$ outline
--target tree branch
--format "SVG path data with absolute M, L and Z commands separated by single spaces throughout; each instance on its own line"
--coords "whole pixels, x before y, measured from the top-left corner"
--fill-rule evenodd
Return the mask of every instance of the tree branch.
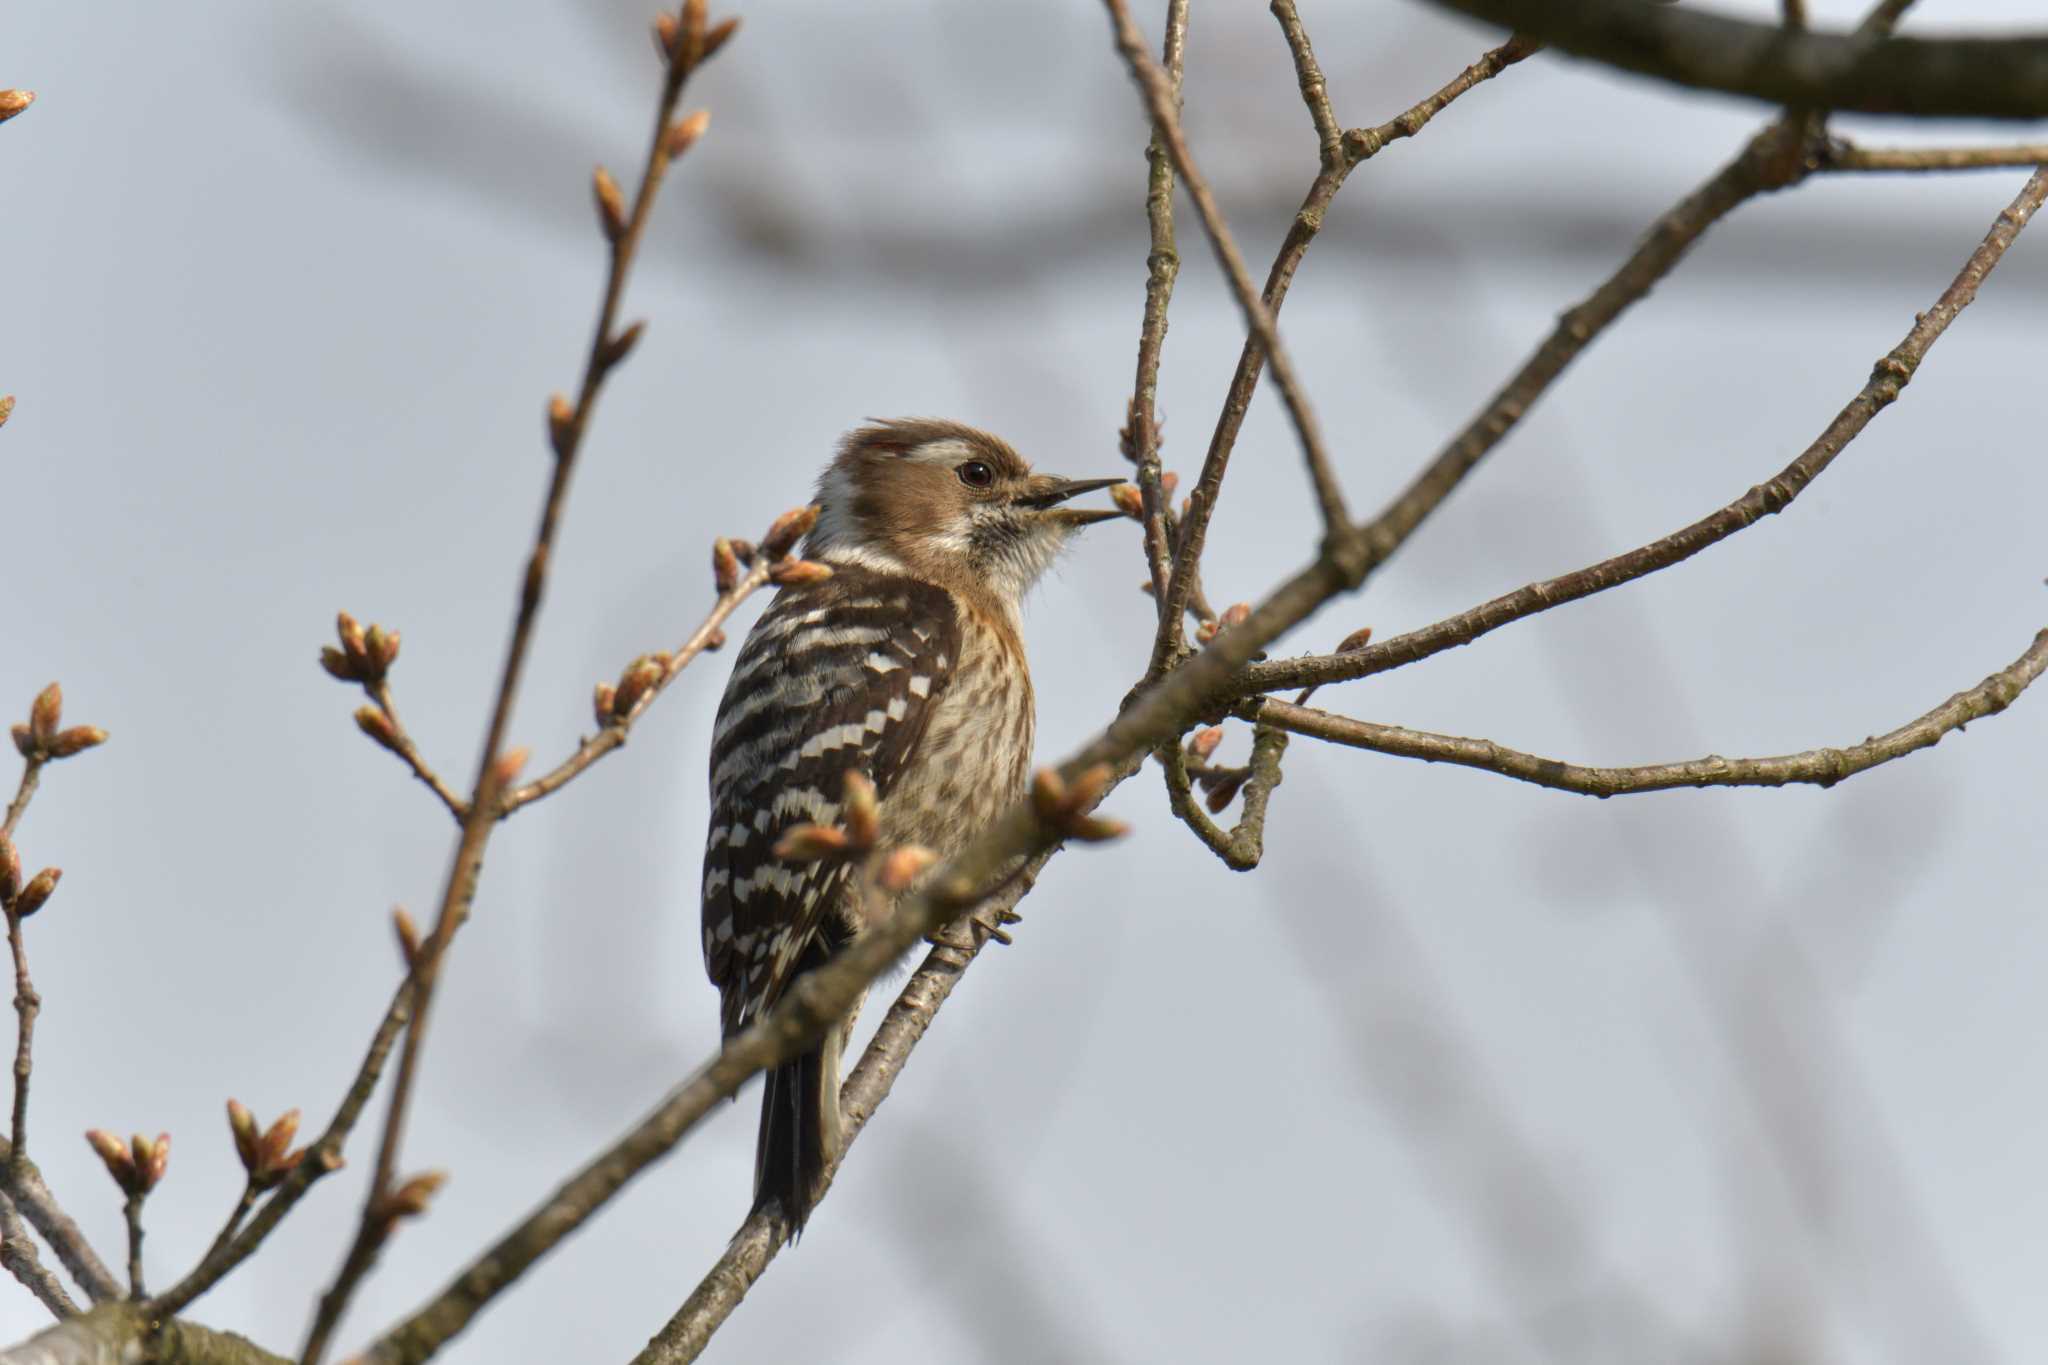
M 1932 745 L 1971 721 L 2000 713 L 2048 667 L 2048 629 L 2043 629 L 2014 663 L 1903 726 L 1847 748 L 1824 748 L 1778 757 L 1729 759 L 1714 755 L 1689 761 L 1618 768 L 1580 766 L 1511 749 L 1488 740 L 1450 736 L 1357 720 L 1268 698 L 1245 706 L 1246 718 L 1303 735 L 1385 754 L 1472 767 L 1552 789 L 1602 798 L 1685 787 L 1818 785 L 1822 788 Z
M 621 330 L 617 319 L 624 289 L 657 194 L 672 160 L 703 130 L 674 122 L 674 113 L 689 74 L 706 55 L 702 0 L 683 6 L 685 34 L 680 47 L 669 50 L 655 120 L 630 210 L 625 210 L 609 174 L 599 167 L 595 181 L 600 218 L 610 245 L 610 267 L 575 406 L 557 397 L 548 414 L 556 460 L 521 586 L 515 618 L 456 853 L 450 865 L 433 931 L 412 965 L 412 1011 L 372 1180 L 363 1205 L 356 1236 L 333 1288 L 323 1298 L 303 1353 L 305 1365 L 317 1365 L 357 1282 L 367 1273 L 391 1224 L 384 1210 L 396 1184 L 398 1157 L 441 960 L 474 899 L 484 851 L 500 813 L 498 804 L 517 766 L 506 763 L 507 734 L 546 584 L 557 532 L 580 448 L 606 378 L 631 350 L 640 332 L 639 323 Z
M 2027 167 L 2048 163 L 2048 143 L 1962 148 L 1865 148 L 1839 141 L 1828 148 L 1822 170 L 1857 172 L 1908 172 Z
M 1475 639 L 1513 621 L 1598 593 L 1680 562 L 1789 505 L 1884 408 L 1897 399 L 1936 340 L 1975 297 L 1981 285 L 2048 194 L 2048 169 L 2036 172 L 1998 219 L 1930 310 L 1919 315 L 1904 339 L 1875 365 L 1868 381 L 1806 450 L 1770 480 L 1708 516 L 1657 541 L 1569 574 L 1535 583 L 1427 627 L 1350 652 L 1262 663 L 1247 669 L 1240 683 L 1245 694 L 1351 680 L 1405 665 Z
M 1243 805 L 1239 821 L 1226 835 L 1194 799 L 1186 753 L 1178 743 L 1163 745 L 1155 752 L 1166 772 L 1166 784 L 1172 811 L 1228 866 L 1237 872 L 1256 869 L 1263 855 L 1263 838 L 1268 803 L 1272 792 L 1282 781 L 1281 759 L 1287 746 L 1286 734 L 1278 727 L 1261 725 L 1256 728 L 1248 774 L 1243 781 Z
M 285 1358 L 271 1354 L 238 1335 L 214 1331 L 181 1321 L 156 1319 L 147 1305 L 128 1302 L 105 1303 L 82 1315 L 67 1320 L 29 1340 L 0 1353 L 0 1365 L 115 1365 L 119 1362 L 146 1360 L 153 1365 L 292 1365 Z
M 1784 106 L 1879 114 L 2026 119 L 2048 117 L 2048 36 L 2029 35 L 2006 38 L 1896 39 L 1874 44 L 1859 34 L 1800 32 L 1686 8 L 1648 4 L 1640 0 L 1434 0 L 1439 5 L 1529 35 L 1568 53 L 1671 83 L 1752 97 Z
M 79 1310 L 56 1275 L 41 1263 L 37 1247 L 12 1199 L 0 1192 L 0 1264 L 34 1295 L 60 1320 L 76 1316 Z

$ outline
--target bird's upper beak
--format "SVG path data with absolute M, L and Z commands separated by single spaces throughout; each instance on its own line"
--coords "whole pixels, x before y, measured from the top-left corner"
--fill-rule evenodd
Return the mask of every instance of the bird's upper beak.
M 1016 505 L 1038 510 L 1042 520 L 1072 529 L 1120 517 L 1122 513 L 1115 509 L 1076 509 L 1058 506 L 1078 496 L 1110 487 L 1123 481 L 1117 478 L 1073 480 L 1047 475 L 1038 475 L 1031 478 L 1025 492 L 1015 499 Z

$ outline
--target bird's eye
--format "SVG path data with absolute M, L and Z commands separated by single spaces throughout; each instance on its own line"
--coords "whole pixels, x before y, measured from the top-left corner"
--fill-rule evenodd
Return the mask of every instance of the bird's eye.
M 973 488 L 984 489 L 990 487 L 994 481 L 994 473 L 988 464 L 978 461 L 969 461 L 958 466 L 956 472 L 962 483 Z

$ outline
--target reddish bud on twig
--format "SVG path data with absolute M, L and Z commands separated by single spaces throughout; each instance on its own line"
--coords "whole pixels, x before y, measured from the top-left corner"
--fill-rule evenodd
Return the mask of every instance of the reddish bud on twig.
M 406 967 L 410 970 L 416 966 L 422 946 L 422 939 L 416 923 L 404 907 L 398 905 L 392 912 L 393 927 Z
M 355 669 L 344 652 L 335 646 L 322 646 L 320 653 L 320 663 L 324 670 L 338 680 L 346 682 L 358 681 Z
M 25 919 L 36 913 L 50 898 L 63 874 L 60 868 L 45 867 L 24 885 L 9 907 L 9 912 L 18 919 Z
M 603 348 L 600 358 L 603 366 L 608 369 L 621 363 L 634 348 L 644 331 L 647 323 L 643 320 L 636 320 L 623 331 L 612 337 Z
M 815 526 L 820 510 L 817 505 L 811 504 L 785 512 L 776 518 L 761 542 L 760 551 L 772 560 L 779 560 L 790 554 L 800 539 Z
M 375 706 L 364 705 L 354 712 L 354 720 L 362 731 L 380 745 L 395 753 L 402 753 L 402 741 L 387 716 Z
M 676 16 L 665 11 L 656 15 L 652 27 L 652 36 L 657 53 L 664 62 L 672 62 L 676 54 L 679 28 Z
M 337 612 L 337 634 L 347 658 L 359 670 L 367 663 L 369 658 L 366 648 L 364 632 L 358 622 L 346 611 Z
M 14 743 L 23 758 L 35 759 L 40 752 L 31 727 L 24 723 L 15 723 L 9 728 Z
M 595 686 L 593 694 L 593 715 L 599 728 L 609 727 L 615 720 L 615 689 L 613 684 L 600 682 Z
M 1341 654 L 1363 649 L 1369 645 L 1373 637 L 1373 627 L 1367 626 L 1359 629 L 1346 636 L 1338 645 L 1336 652 Z
M 877 882 L 886 892 L 899 893 L 909 888 L 919 876 L 938 861 L 938 855 L 930 849 L 919 845 L 908 845 L 893 850 L 885 856 L 877 875 Z
M 1162 500 L 1170 501 L 1178 487 L 1179 479 L 1178 474 L 1171 471 L 1164 471 L 1161 476 Z
M 1222 727 L 1209 727 L 1196 732 L 1189 741 L 1186 747 L 1187 755 L 1199 762 L 1207 760 L 1219 746 L 1225 736 Z
M 724 647 L 727 642 L 727 636 L 724 630 L 718 627 L 713 627 L 705 637 L 702 648 L 705 652 L 716 652 Z
M 566 457 L 570 451 L 574 430 L 575 412 L 564 395 L 557 393 L 551 395 L 548 403 L 547 416 L 551 446 L 557 457 Z
M 1054 823 L 1063 815 L 1067 789 L 1065 782 L 1056 771 L 1050 768 L 1041 768 L 1034 773 L 1031 788 L 1031 797 L 1035 811 L 1041 819 L 1049 823 Z
M 651 658 L 644 656 L 628 667 L 617 685 L 613 703 L 612 714 L 621 721 L 631 714 L 643 698 L 659 681 L 662 675 L 662 667 Z
M 0 833 L 0 908 L 11 903 L 21 888 L 22 866 L 18 850 L 6 835 Z
M 1097 765 L 1084 771 L 1069 785 L 1052 769 L 1040 769 L 1034 775 L 1031 792 L 1034 808 L 1042 821 L 1065 837 L 1087 842 L 1098 842 L 1119 837 L 1129 830 L 1122 822 L 1086 815 L 1082 812 L 1099 800 L 1109 784 L 1111 771 L 1108 765 Z
M 788 587 L 809 585 L 824 581 L 832 576 L 832 571 L 827 565 L 815 561 L 795 560 L 783 560 L 773 565 L 769 572 L 770 579 L 779 586 Z
M 740 25 L 740 19 L 736 16 L 726 19 L 711 27 L 705 35 L 702 55 L 699 60 L 707 60 L 718 52 L 734 34 Z
M 377 678 L 381 678 L 399 656 L 401 641 L 400 631 L 388 630 L 373 623 L 365 634 L 365 650 Z
M 34 737 L 39 744 L 46 745 L 53 738 L 61 721 L 62 703 L 62 692 L 59 684 L 53 681 L 37 695 L 32 704 L 30 718 L 30 728 Z
M 36 97 L 33 91 L 22 89 L 0 89 L 0 122 L 5 122 L 26 110 Z
M 1218 622 L 1214 620 L 1204 620 L 1197 626 L 1196 637 L 1198 643 L 1205 645 L 1214 640 L 1221 628 Z
M 851 843 L 846 831 L 836 827 L 811 824 L 802 824 L 793 827 L 784 834 L 772 848 L 774 856 L 785 861 L 810 862 L 846 853 Z
M 1215 782 L 1209 786 L 1205 804 L 1210 812 L 1219 813 L 1229 806 L 1236 797 L 1248 778 L 1248 774 L 1224 778 Z
M 125 1190 L 131 1190 L 135 1179 L 135 1170 L 128 1145 L 106 1130 L 94 1129 L 85 1131 L 85 1138 L 99 1156 L 113 1179 Z
M 626 225 L 625 206 L 620 189 L 608 170 L 600 164 L 595 170 L 593 176 L 593 190 L 602 226 L 608 241 L 616 243 L 623 233 Z
M 303 1155 L 303 1150 L 293 1153 L 291 1145 L 300 1123 L 300 1110 L 293 1108 L 280 1115 L 254 1145 L 256 1161 L 249 1169 L 249 1174 L 260 1185 L 273 1184 L 284 1177 Z
M 736 587 L 742 572 L 739 560 L 729 540 L 721 536 L 714 541 L 712 558 L 715 588 L 721 596 L 732 591 Z
M 742 538 L 731 538 L 730 543 L 734 554 L 743 565 L 750 566 L 754 563 L 758 552 L 753 542 Z
M 1242 625 L 1249 619 L 1252 611 L 1248 603 L 1234 603 L 1224 611 L 1219 620 L 1220 626 L 1226 628 Z
M 879 834 L 879 808 L 876 789 L 872 781 L 859 770 L 848 770 L 843 783 L 842 816 L 846 833 L 854 847 L 863 850 L 872 847 Z
M 448 1180 L 446 1172 L 434 1171 L 412 1177 L 378 1200 L 376 1211 L 380 1217 L 390 1220 L 424 1215 L 433 1197 Z
M 664 148 L 666 157 L 672 162 L 684 155 L 707 131 L 711 116 L 708 109 L 700 109 L 675 122 L 665 135 Z
M 707 0 L 685 0 L 682 11 L 681 28 L 683 60 L 686 68 L 693 67 L 701 60 L 704 53 L 708 10 Z
M 1097 764 L 1080 773 L 1069 786 L 1066 799 L 1068 811 L 1077 812 L 1090 808 L 1100 799 L 1107 788 L 1111 775 L 1111 768 L 1106 764 Z
M 13 395 L 0 396 L 0 426 L 4 426 L 11 415 L 16 401 Z
M 492 766 L 489 776 L 490 782 L 495 789 L 502 791 L 512 786 L 530 758 L 530 749 L 525 746 L 515 746 L 500 754 Z
M 1135 520 L 1141 520 L 1144 514 L 1142 492 L 1136 484 L 1122 483 L 1112 487 L 1109 491 L 1112 502 L 1125 516 Z

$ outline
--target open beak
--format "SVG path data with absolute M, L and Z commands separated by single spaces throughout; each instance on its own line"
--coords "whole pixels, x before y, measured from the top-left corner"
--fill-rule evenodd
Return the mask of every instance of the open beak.
M 1058 506 L 1076 497 L 1113 486 L 1123 480 L 1115 478 L 1083 480 L 1071 480 L 1048 476 L 1039 476 L 1032 480 L 1032 491 L 1016 500 L 1018 505 L 1039 510 L 1043 520 L 1071 529 L 1121 517 L 1122 513 L 1115 509 L 1076 509 Z

